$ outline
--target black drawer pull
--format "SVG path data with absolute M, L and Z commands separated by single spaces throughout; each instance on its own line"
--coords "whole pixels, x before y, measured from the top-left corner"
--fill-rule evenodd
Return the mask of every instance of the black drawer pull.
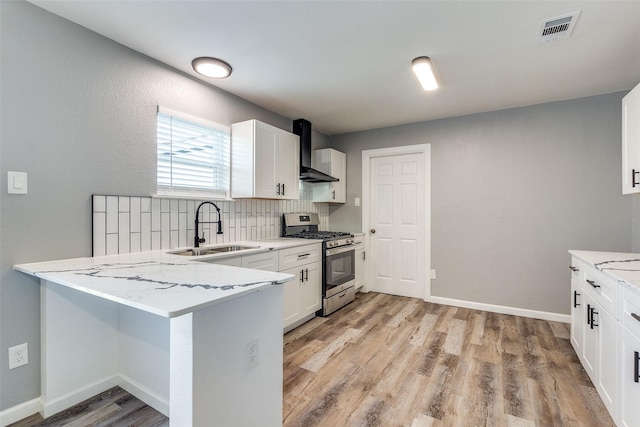
M 578 307 L 581 305 L 577 302 L 577 298 L 580 294 L 576 291 L 574 289 L 574 302 L 573 304 L 574 308 Z
M 588 280 L 585 281 L 589 284 L 594 288 L 600 288 L 601 286 L 596 284 L 595 281 L 591 280 L 586 279 Z
M 311 255 L 310 253 L 306 253 L 304 254 L 300 254 L 299 253 L 298 258 L 306 257 Z
M 579 268 L 578 268 L 574 266 L 569 266 L 570 269 L 574 272 L 579 272 Z
M 637 350 L 634 353 L 634 382 L 638 383 L 640 379 L 639 364 L 640 358 L 640 354 Z
M 591 325 L 591 307 L 589 303 L 587 306 L 586 315 L 587 313 L 587 324 L 590 325 Z
M 635 169 L 632 169 L 632 188 L 634 188 L 638 185 L 640 185 L 640 182 L 638 182 L 636 181 L 636 177 L 639 173 L 640 175 L 640 171 L 636 171 Z
M 635 313 L 631 313 L 631 316 L 636 320 L 640 322 L 640 315 L 639 315 Z

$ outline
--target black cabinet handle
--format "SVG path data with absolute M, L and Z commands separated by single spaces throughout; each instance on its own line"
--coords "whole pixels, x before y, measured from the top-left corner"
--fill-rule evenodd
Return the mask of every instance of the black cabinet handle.
M 576 291 L 574 289 L 574 300 L 573 307 L 575 308 L 580 306 L 581 305 L 577 302 L 577 298 L 580 294 Z
M 302 269 L 300 273 L 300 282 L 304 282 L 304 270 Z
M 305 269 L 305 281 L 308 281 L 309 280 L 308 277 L 309 270 L 307 269 L 309 268 Z
M 591 308 L 590 304 L 587 304 L 587 308 L 586 312 L 587 316 L 587 324 L 590 325 L 591 325 Z
M 631 313 L 631 316 L 636 320 L 640 322 L 640 315 L 639 315 L 635 313 Z
M 591 280 L 587 280 L 585 281 L 589 284 L 594 288 L 600 288 L 601 286 L 596 284 L 595 281 Z
M 640 379 L 640 370 L 639 368 L 640 354 L 637 350 L 634 353 L 634 382 L 638 383 Z
M 283 182 L 281 185 L 282 190 L 282 194 L 284 197 L 285 193 L 285 185 Z
M 276 184 L 276 194 L 279 195 L 281 194 L 280 183 Z
M 640 175 L 640 171 L 636 171 L 635 169 L 632 169 L 632 187 L 634 188 L 638 185 L 640 185 L 640 182 L 638 182 L 636 181 L 636 177 L 639 173 Z
M 597 313 L 599 312 L 595 311 L 595 307 L 591 307 L 591 321 L 590 326 L 592 330 L 595 327 L 599 326 L 599 324 L 596 324 L 594 318 L 594 314 L 597 315 L 599 314 Z
M 578 268 L 574 266 L 569 266 L 570 269 L 574 272 L 579 272 L 579 268 Z

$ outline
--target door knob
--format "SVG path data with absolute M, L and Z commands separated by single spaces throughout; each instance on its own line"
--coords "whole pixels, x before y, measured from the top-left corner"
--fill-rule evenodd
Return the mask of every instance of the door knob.
M 371 234 L 375 234 L 376 232 L 377 231 L 373 228 L 371 229 L 370 230 Z

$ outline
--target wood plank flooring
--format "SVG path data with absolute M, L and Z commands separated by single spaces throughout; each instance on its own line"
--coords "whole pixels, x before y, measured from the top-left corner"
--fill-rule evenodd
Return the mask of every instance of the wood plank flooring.
M 419 300 L 374 293 L 358 294 L 355 302 L 326 318 L 315 318 L 284 336 L 284 403 L 283 423 L 284 427 L 389 426 L 423 427 L 430 426 L 584 426 L 605 427 L 614 425 L 569 342 L 569 325 L 564 324 L 427 303 Z M 16 423 L 11 427 L 81 426 L 168 426 L 168 419 L 121 389 L 115 388 L 45 421 L 37 415 Z
M 285 336 L 284 367 L 284 426 L 404 426 L 411 427 L 436 426 L 615 426 L 570 344 L 568 324 L 559 323 L 426 303 L 419 300 L 372 293 L 358 295 L 356 302 L 327 318 L 316 318 Z

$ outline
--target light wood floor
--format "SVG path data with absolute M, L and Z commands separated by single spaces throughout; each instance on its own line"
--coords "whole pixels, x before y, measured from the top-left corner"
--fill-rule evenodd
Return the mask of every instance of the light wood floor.
M 419 300 L 373 293 L 358 294 L 356 302 L 325 318 L 316 318 L 287 334 L 284 340 L 284 427 L 349 426 L 408 426 L 584 426 L 605 427 L 614 425 L 569 342 L 569 325 L 427 303 Z M 168 419 L 120 389 L 116 388 L 45 421 L 36 415 L 13 425 L 13 427 L 62 426 L 168 426 Z
M 305 426 L 553 426 L 614 426 L 611 419 L 570 344 L 568 324 L 544 321 L 427 303 L 420 300 L 370 293 L 359 294 L 356 302 L 327 318 L 317 318 L 286 335 L 284 358 L 284 425 L 292 427 Z

